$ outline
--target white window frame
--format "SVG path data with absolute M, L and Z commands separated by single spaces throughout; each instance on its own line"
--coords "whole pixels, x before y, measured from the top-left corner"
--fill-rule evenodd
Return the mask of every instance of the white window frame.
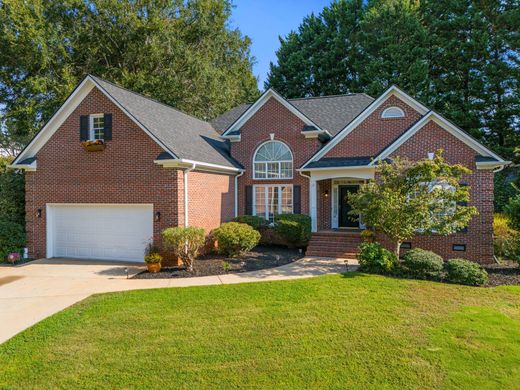
M 291 201 L 291 212 L 286 214 L 294 214 L 294 188 L 292 184 L 259 184 L 257 185 L 253 185 L 253 193 L 252 212 L 254 216 L 262 217 L 269 221 L 269 208 L 267 207 L 268 203 L 268 188 L 274 187 L 278 189 L 278 202 L 277 213 L 274 215 L 278 215 L 282 214 L 282 187 L 290 187 L 291 189 L 292 200 Z M 265 192 L 265 196 L 266 204 L 264 215 L 257 215 L 256 210 L 256 189 L 259 187 L 263 187 Z
M 101 118 L 103 118 L 103 124 L 105 127 L 104 118 L 104 114 L 91 114 L 89 117 L 89 140 L 93 141 L 99 139 L 104 140 L 105 132 L 104 127 L 103 130 L 103 138 L 96 138 L 95 135 L 94 123 L 94 119 Z
M 396 106 L 392 106 L 387 108 L 382 112 L 381 117 L 381 118 L 386 119 L 393 119 L 406 117 L 404 112 L 400 107 Z M 395 110 L 399 112 L 396 114 L 389 113 L 392 111 L 390 110 Z
M 252 165 L 252 173 L 253 179 L 258 180 L 292 180 L 294 173 L 294 157 L 292 151 L 289 146 L 285 143 L 279 140 L 270 140 L 263 143 L 257 147 L 253 156 Z M 291 156 L 291 160 L 265 161 L 267 162 L 256 162 L 256 157 L 259 150 L 265 145 L 274 142 L 281 143 L 287 147 Z M 266 176 L 267 176 L 268 172 L 268 164 L 277 164 L 278 168 L 278 177 L 267 177 L 263 178 L 257 177 L 256 172 L 256 164 L 265 164 Z M 289 177 L 281 177 L 281 170 L 282 163 L 291 163 L 291 173 Z

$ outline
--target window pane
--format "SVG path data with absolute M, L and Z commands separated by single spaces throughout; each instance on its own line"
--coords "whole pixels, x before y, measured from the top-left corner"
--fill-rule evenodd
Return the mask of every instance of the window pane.
M 94 139 L 103 139 L 104 137 L 104 119 L 103 115 L 98 117 L 93 117 L 92 120 L 92 133 L 91 133 Z
M 281 167 L 281 178 L 291 178 L 292 176 L 292 162 L 282 162 L 280 163 Z
M 282 187 L 281 188 L 281 213 L 284 214 L 288 214 L 293 212 L 293 200 L 292 187 L 290 186 L 284 186 Z
M 278 197 L 278 187 L 271 186 L 273 187 L 267 187 L 268 195 L 268 220 L 271 222 L 275 221 L 274 220 L 274 215 L 279 213 L 278 212 L 278 204 L 279 206 Z
M 278 178 L 279 176 L 279 163 L 273 162 L 275 163 L 272 162 L 268 163 L 267 164 L 267 177 L 270 178 Z
M 265 187 L 255 187 L 255 215 L 266 218 L 265 217 L 266 206 L 265 191 Z
M 256 163 L 254 164 L 255 168 L 254 177 L 257 178 L 266 178 L 266 164 L 264 163 Z

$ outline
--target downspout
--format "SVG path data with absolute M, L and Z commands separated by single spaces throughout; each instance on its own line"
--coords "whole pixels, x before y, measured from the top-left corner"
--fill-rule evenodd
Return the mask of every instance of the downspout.
M 245 172 L 243 169 L 239 174 L 235 176 L 234 195 L 234 214 L 235 218 L 238 217 L 238 178 L 242 176 Z
M 187 168 L 183 171 L 184 187 L 184 226 L 188 228 L 188 208 L 189 204 L 188 199 L 188 176 L 189 172 L 190 172 L 196 168 L 196 164 L 192 164 L 191 168 Z

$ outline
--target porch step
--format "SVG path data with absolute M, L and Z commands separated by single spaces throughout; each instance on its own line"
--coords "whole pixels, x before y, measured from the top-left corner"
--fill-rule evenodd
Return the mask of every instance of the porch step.
M 325 231 L 312 234 L 306 253 L 307 256 L 333 257 L 348 258 L 355 259 L 358 252 L 358 247 L 362 240 L 359 231 Z

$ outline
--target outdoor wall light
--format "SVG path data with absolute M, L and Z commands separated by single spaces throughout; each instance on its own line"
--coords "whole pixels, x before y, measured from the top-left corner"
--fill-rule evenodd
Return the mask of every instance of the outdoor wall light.
M 41 218 L 42 214 L 42 209 L 37 209 L 36 216 L 39 218 Z
M 324 193 L 323 192 L 325 198 L 328 198 L 329 195 L 329 191 L 327 190 L 325 190 Z
M 160 212 L 156 212 L 155 215 L 155 219 L 154 217 L 155 222 L 161 221 L 160 220 L 161 214 Z

